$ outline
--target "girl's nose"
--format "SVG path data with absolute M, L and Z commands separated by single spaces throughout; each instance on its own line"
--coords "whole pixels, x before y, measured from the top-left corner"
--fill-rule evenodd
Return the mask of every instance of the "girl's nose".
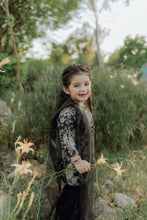
M 85 86 L 83 84 L 81 87 L 81 91 L 85 91 Z

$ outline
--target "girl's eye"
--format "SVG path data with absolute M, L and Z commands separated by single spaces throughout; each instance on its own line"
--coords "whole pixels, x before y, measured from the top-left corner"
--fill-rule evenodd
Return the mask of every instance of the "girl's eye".
M 76 85 L 73 87 L 78 87 L 80 85 Z
M 90 83 L 85 83 L 85 86 L 88 86 L 89 84 Z

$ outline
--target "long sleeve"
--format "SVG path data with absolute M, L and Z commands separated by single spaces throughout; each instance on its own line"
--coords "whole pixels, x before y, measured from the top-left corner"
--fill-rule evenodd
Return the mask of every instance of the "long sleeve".
M 60 113 L 57 120 L 57 124 L 59 133 L 59 137 L 62 148 L 62 159 L 66 166 L 69 162 L 70 164 L 70 158 L 78 154 L 78 150 L 76 148 L 75 138 L 76 132 L 76 113 L 74 108 L 72 107 L 65 107 Z
M 60 142 L 61 148 L 61 160 L 63 167 L 63 169 L 66 169 L 71 162 L 71 157 L 76 155 L 79 154 L 78 150 L 76 149 L 80 148 L 80 150 L 84 149 L 85 144 L 84 146 L 83 141 L 78 147 L 77 144 L 78 144 L 76 140 L 77 140 L 77 121 L 79 118 L 77 119 L 78 116 L 75 108 L 70 106 L 68 107 L 64 107 L 60 112 L 56 120 L 57 124 L 58 132 L 58 137 Z M 63 181 L 68 184 L 74 186 L 78 186 L 85 181 L 86 174 L 80 174 L 76 169 L 74 165 L 72 165 L 70 170 L 66 171 L 63 175 Z M 91 134 L 91 142 L 89 142 L 91 145 L 93 138 L 94 126 L 92 116 L 90 112 L 87 108 L 88 107 L 82 106 L 84 107 L 80 107 L 81 114 L 85 113 L 86 116 L 89 122 L 86 126 L 90 126 Z M 85 134 L 81 134 L 81 139 L 88 138 L 83 135 Z

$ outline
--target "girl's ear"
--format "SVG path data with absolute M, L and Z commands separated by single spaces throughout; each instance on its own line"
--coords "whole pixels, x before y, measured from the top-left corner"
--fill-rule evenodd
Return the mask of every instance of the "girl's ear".
M 65 93 L 69 95 L 70 93 L 69 94 L 69 89 L 67 87 L 63 86 L 62 88 Z

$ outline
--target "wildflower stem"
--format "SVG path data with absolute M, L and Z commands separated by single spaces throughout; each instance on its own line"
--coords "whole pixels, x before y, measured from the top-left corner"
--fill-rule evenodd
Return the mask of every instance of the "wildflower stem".
M 33 202 L 34 197 L 34 193 L 33 191 L 30 197 L 30 199 L 27 210 L 25 212 L 22 218 L 22 220 L 25 220 L 25 218 Z
M 9 196 L 11 196 L 13 189 L 14 186 L 19 179 L 20 175 L 18 172 L 17 174 L 16 174 L 11 187 L 10 187 L 9 191 L 8 195 L 9 193 Z
M 25 199 L 27 195 L 27 193 L 25 192 L 23 192 L 22 200 L 20 204 L 19 208 L 16 213 L 16 217 L 18 215 L 24 203 Z

